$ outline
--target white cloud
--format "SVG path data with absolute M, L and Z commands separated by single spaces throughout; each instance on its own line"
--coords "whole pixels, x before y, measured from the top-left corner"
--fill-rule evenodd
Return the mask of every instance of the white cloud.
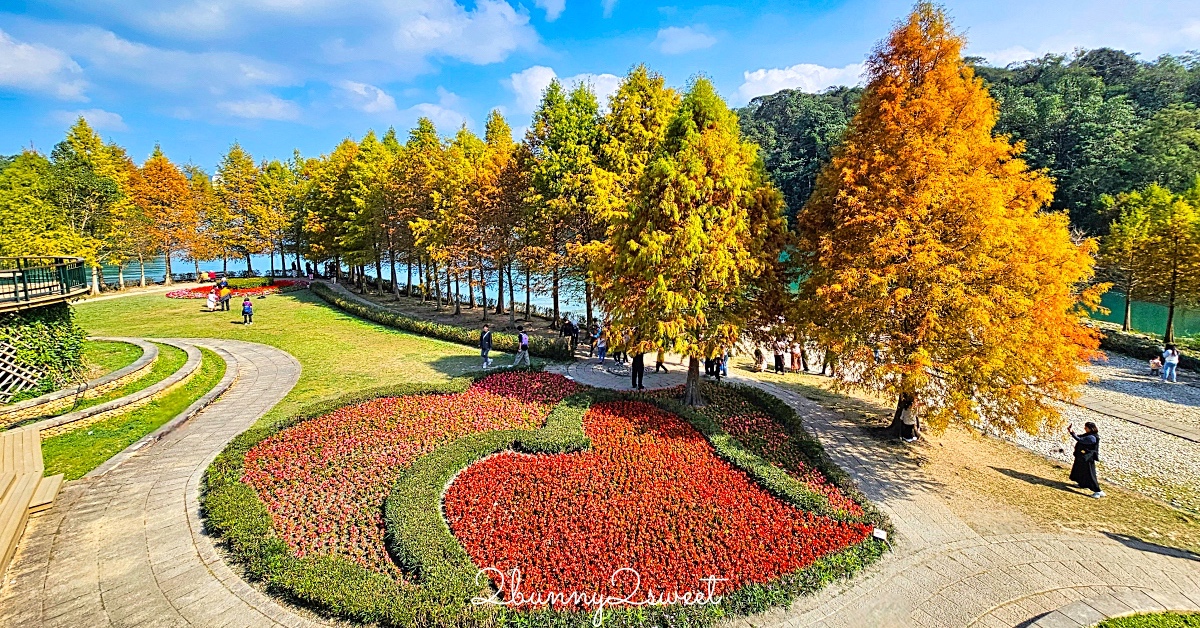
M 716 38 L 692 27 L 670 27 L 659 30 L 652 46 L 665 54 L 677 54 L 709 48 L 717 42 Z
M 71 57 L 61 50 L 40 44 L 33 44 L 16 41 L 0 29 L 0 88 L 7 87 L 30 92 L 45 93 L 65 100 L 87 100 L 83 95 L 86 84 L 82 77 L 82 69 Z
M 430 119 L 442 134 L 451 134 L 464 124 L 470 125 L 471 119 L 456 109 L 462 104 L 462 99 L 455 94 L 439 86 L 437 90 L 438 98 L 438 103 L 420 103 L 411 107 L 407 111 L 415 117 L 426 117 Z
M 989 65 L 1003 67 L 1015 62 L 1023 61 L 1033 59 L 1041 56 L 1045 53 L 1038 53 L 1030 50 L 1022 46 L 1013 46 L 1003 50 L 990 52 L 981 52 L 976 55 L 986 59 Z
M 388 113 L 396 111 L 396 104 L 394 98 L 379 88 L 369 84 L 350 81 L 342 81 L 337 86 L 348 93 L 352 106 L 366 113 Z
M 863 81 L 864 64 L 851 64 L 841 68 L 830 68 L 814 64 L 803 63 L 784 68 L 761 69 L 744 72 L 744 81 L 737 93 L 743 103 L 757 96 L 772 94 L 784 89 L 793 88 L 808 92 L 817 92 L 835 85 L 855 85 Z
M 532 66 L 521 72 L 512 74 L 508 80 L 502 81 L 516 96 L 515 112 L 519 114 L 528 114 L 536 110 L 541 101 L 542 95 L 545 90 L 555 78 L 559 78 L 553 69 L 545 66 Z M 609 98 L 619 87 L 623 77 L 607 73 L 598 74 L 582 73 L 576 75 L 559 79 L 566 89 L 570 90 L 576 85 L 583 83 L 590 85 L 602 107 L 606 106 Z
M 603 11 L 603 16 L 606 18 L 611 17 L 618 0 L 601 0 L 601 4 Z
M 536 109 L 540 101 L 543 92 L 557 76 L 554 70 L 548 67 L 534 65 L 520 72 L 512 74 L 506 83 L 516 96 L 516 111 L 523 113 L 530 113 Z
M 535 5 L 546 11 L 546 21 L 551 22 L 555 21 L 562 13 L 565 9 L 566 0 L 535 0 Z
M 475 64 L 485 64 L 503 61 L 511 52 L 528 47 L 537 41 L 537 34 L 529 24 L 529 16 L 523 11 L 519 13 L 508 3 L 500 0 L 479 0 L 470 12 L 459 4 L 443 0 L 427 1 L 400 10 L 405 14 L 392 38 L 396 50 L 423 58 L 428 55 L 443 56 Z
M 124 131 L 127 127 L 123 120 L 122 116 L 116 113 L 94 108 L 93 109 L 75 110 L 70 111 L 62 110 L 52 112 L 50 116 L 54 122 L 65 125 L 73 124 L 80 117 L 85 118 L 91 126 L 99 130 Z
M 266 95 L 243 100 L 221 102 L 217 104 L 217 109 L 231 116 L 239 118 L 284 121 L 296 120 L 300 115 L 300 109 L 294 102 L 281 99 L 273 95 Z

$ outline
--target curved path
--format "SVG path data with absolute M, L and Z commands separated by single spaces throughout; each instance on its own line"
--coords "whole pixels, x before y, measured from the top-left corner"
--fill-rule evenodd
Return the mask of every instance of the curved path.
M 802 598 L 789 608 L 737 621 L 738 626 L 770 627 L 830 626 L 835 627 L 917 626 L 945 628 L 1022 626 L 1042 618 L 1059 620 L 1058 609 L 1089 599 L 1110 614 L 1166 609 L 1200 609 L 1200 556 L 1112 535 L 1055 533 L 981 535 L 954 514 L 903 447 L 889 447 L 866 436 L 854 422 L 802 396 L 775 385 L 735 374 L 736 381 L 762 388 L 786 401 L 804 418 L 805 427 L 819 438 L 834 461 L 851 474 L 863 492 L 890 516 L 896 530 L 892 553 L 852 581 L 832 585 L 815 596 Z M 562 370 L 583 384 L 628 389 L 627 378 L 581 361 Z M 683 383 L 682 370 L 674 368 L 671 374 L 655 376 L 653 387 Z M 1072 628 L 1092 622 L 1051 624 Z
M 183 340 L 223 352 L 238 376 L 225 395 L 159 440 L 106 473 L 68 483 L 51 509 L 31 518 L 23 542 L 7 572 L 0 600 L 0 626 L 302 626 L 314 623 L 280 605 L 247 584 L 219 558 L 199 519 L 198 492 L 202 472 L 223 446 L 279 402 L 296 385 L 301 365 L 289 354 L 264 345 L 226 340 Z

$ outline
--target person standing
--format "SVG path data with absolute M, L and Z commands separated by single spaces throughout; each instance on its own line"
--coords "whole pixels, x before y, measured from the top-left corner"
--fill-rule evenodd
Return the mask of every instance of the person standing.
M 643 380 L 645 368 L 644 363 L 644 353 L 638 353 L 632 358 L 631 375 L 631 388 L 639 390 L 644 390 Z
M 206 298 L 206 304 L 208 312 L 212 312 L 217 308 L 218 299 L 217 288 L 213 287 L 208 294 Z
M 579 343 L 580 329 L 579 325 L 572 321 L 571 323 L 571 331 L 570 338 L 572 354 L 576 351 Z
M 1177 370 L 1180 358 L 1180 353 L 1174 344 L 1168 344 L 1162 355 L 1162 378 L 1163 382 L 1169 381 L 1176 384 Z
M 221 307 L 221 311 L 230 311 L 230 303 L 232 295 L 232 290 L 229 288 L 227 283 L 222 280 L 223 285 L 219 288 L 219 302 Z
M 1085 433 L 1081 435 L 1076 435 L 1071 425 L 1068 426 L 1068 433 L 1076 442 L 1074 449 L 1074 460 L 1069 478 L 1081 487 L 1093 491 L 1092 498 L 1103 498 L 1105 494 L 1099 485 L 1096 464 L 1098 460 L 1099 442 L 1099 435 L 1097 425 L 1088 421 L 1085 425 Z
M 598 342 L 601 334 L 601 330 L 598 323 L 593 323 L 589 338 L 590 343 L 589 348 L 588 358 L 591 358 L 596 352 L 598 348 Z
M 607 352 L 607 334 L 601 329 L 597 334 L 595 342 L 597 355 L 599 359 L 600 364 L 604 363 Z
M 489 356 L 490 351 L 492 347 L 492 333 L 488 324 L 484 324 L 482 328 L 480 340 L 480 345 L 482 361 L 483 362 L 482 367 L 486 369 L 490 367 L 492 362 Z
M 243 322 L 244 325 L 251 325 L 253 321 L 253 305 L 248 295 L 243 300 L 242 306 Z
M 787 343 L 780 336 L 774 344 L 774 372 L 777 374 L 783 374 L 785 371 L 784 361 L 787 350 Z
M 729 361 L 731 356 L 729 351 L 725 351 L 720 355 L 719 372 L 720 376 L 728 377 L 728 367 Z
M 658 349 L 656 356 L 655 373 L 658 373 L 660 369 L 665 373 L 669 372 L 665 366 L 665 351 L 662 349 Z
M 524 326 L 518 326 L 518 337 L 519 345 L 517 354 L 513 364 L 514 368 L 524 363 L 526 367 L 530 366 L 528 351 L 529 340 L 528 335 L 524 330 Z

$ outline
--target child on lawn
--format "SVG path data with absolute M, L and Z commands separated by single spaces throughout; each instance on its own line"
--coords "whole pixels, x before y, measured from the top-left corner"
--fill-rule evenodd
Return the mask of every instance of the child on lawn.
M 252 324 L 253 312 L 253 305 L 249 297 L 245 297 L 242 305 L 243 323 L 244 325 L 248 325 Z

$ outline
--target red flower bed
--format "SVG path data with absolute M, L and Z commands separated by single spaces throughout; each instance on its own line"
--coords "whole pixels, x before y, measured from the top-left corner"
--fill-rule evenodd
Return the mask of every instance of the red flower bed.
M 275 280 L 272 285 L 249 288 L 231 288 L 232 297 L 242 297 L 249 296 L 254 297 L 265 294 L 272 294 L 297 285 L 304 286 L 308 283 L 295 280 Z M 167 298 L 186 299 L 206 299 L 213 289 L 211 285 L 176 290 L 166 293 Z
M 624 596 L 630 589 L 609 586 L 609 577 L 618 569 L 631 566 L 641 575 L 641 592 L 654 591 L 658 595 L 706 590 L 700 579 L 711 576 L 726 579 L 715 586 L 719 595 L 752 583 L 764 583 L 804 567 L 823 556 L 863 541 L 871 531 L 867 525 L 841 523 L 788 505 L 767 493 L 745 474 L 719 458 L 705 438 L 683 420 L 644 402 L 613 402 L 593 406 L 583 421 L 594 449 L 583 453 L 534 456 L 507 452 L 484 459 L 461 472 L 443 496 L 447 521 L 477 566 L 508 570 L 521 569 L 521 593 L 527 596 L 552 592 L 576 592 Z
M 705 390 L 711 403 L 698 410 L 712 419 L 727 433 L 734 437 L 747 449 L 806 485 L 811 490 L 826 497 L 832 507 L 854 516 L 863 516 L 863 511 L 859 504 L 847 497 L 820 472 L 809 465 L 807 456 L 796 440 L 791 437 L 784 428 L 747 400 L 726 388 L 713 387 Z M 682 386 L 675 390 L 675 396 L 682 393 Z
M 275 530 L 298 556 L 317 554 L 337 555 L 398 579 L 402 576 L 385 549 L 382 505 L 398 473 L 418 457 L 463 435 L 490 430 L 539 427 L 555 404 L 576 390 L 576 384 L 558 375 L 539 373 L 500 373 L 484 378 L 462 393 L 382 398 L 338 409 L 330 414 L 299 423 L 259 443 L 246 454 L 243 481 L 255 489 L 272 515 Z

